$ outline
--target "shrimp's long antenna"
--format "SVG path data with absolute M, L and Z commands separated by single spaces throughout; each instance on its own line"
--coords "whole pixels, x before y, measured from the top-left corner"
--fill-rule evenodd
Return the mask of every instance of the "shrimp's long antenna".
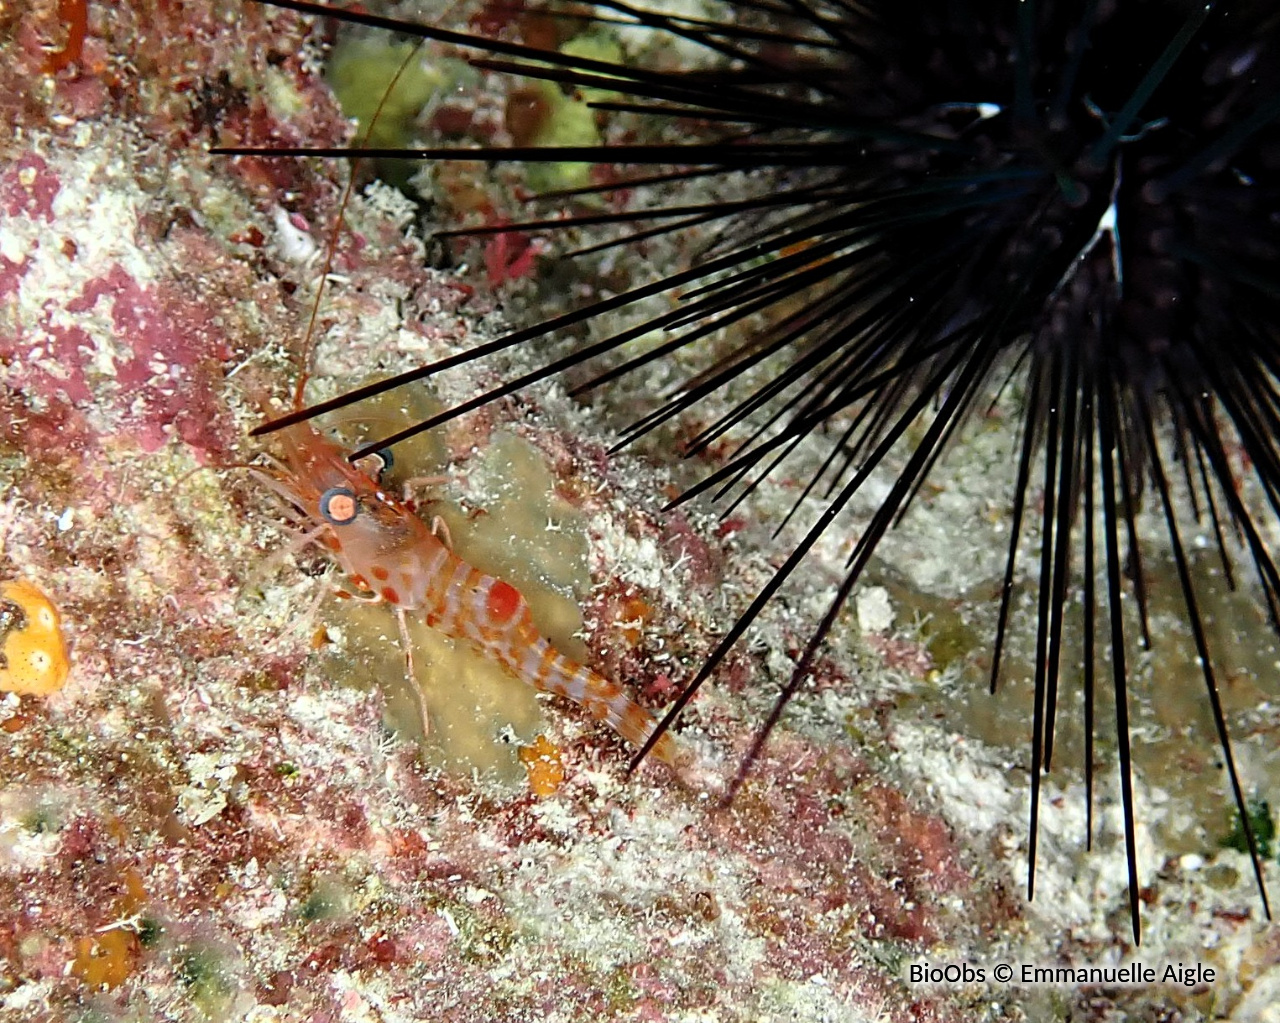
M 293 396 L 293 407 L 295 411 L 303 407 L 303 397 L 310 374 L 311 362 L 315 345 L 315 334 L 326 283 L 330 275 L 347 208 L 362 161 L 357 156 L 351 162 L 349 171 L 329 233 L 322 270 L 311 306 L 307 327 L 299 355 L 299 373 Z M 399 82 L 411 63 L 419 54 L 422 44 L 421 40 L 415 44 L 402 61 L 383 93 L 359 140 L 358 148 L 367 148 L 380 116 Z

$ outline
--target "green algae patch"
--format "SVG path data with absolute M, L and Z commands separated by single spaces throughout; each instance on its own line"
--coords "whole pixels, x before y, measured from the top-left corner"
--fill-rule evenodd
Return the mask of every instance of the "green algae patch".
M 331 875 L 324 875 L 315 879 L 311 890 L 301 903 L 298 910 L 299 918 L 306 923 L 347 919 L 351 915 L 354 899 L 349 887 L 341 878 Z
M 568 56 L 578 57 L 606 63 L 625 65 L 626 61 L 622 48 L 613 34 L 598 28 L 586 31 L 572 38 L 562 45 L 559 52 Z M 617 98 L 619 94 L 612 90 L 585 87 L 580 90 L 583 98 L 588 101 L 603 101 Z M 626 80 L 619 79 L 620 84 Z
M 542 82 L 537 86 L 542 102 L 546 105 L 547 113 L 531 144 L 541 147 L 588 147 L 601 145 L 602 141 L 595 114 L 585 101 L 562 91 L 556 83 Z M 549 191 L 580 188 L 589 184 L 592 164 L 588 162 L 563 161 L 528 164 L 525 169 L 526 181 L 531 188 L 537 191 Z
M 345 115 L 358 123 L 357 138 L 371 148 L 412 148 L 425 114 L 438 99 L 465 85 L 475 88 L 475 72 L 463 62 L 447 59 L 427 62 L 420 54 L 418 44 L 348 36 L 335 45 L 325 76 Z M 533 82 L 524 88 L 536 98 L 538 124 L 531 137 L 520 143 L 537 146 L 599 146 L 603 141 L 595 110 L 588 104 L 617 98 L 617 92 L 602 88 L 566 89 L 554 82 Z M 591 162 L 564 161 L 527 164 L 523 170 L 528 186 L 537 191 L 579 188 L 590 183 Z M 566 55 L 617 63 L 625 62 L 622 49 L 611 33 L 592 29 L 566 42 L 559 50 Z M 404 189 L 414 173 L 411 161 L 378 161 L 378 176 Z M 287 97 L 275 97 L 274 106 L 288 112 L 293 108 Z
M 410 42 L 389 43 L 384 40 L 350 38 L 336 45 L 325 76 L 346 115 L 358 122 L 360 135 L 367 133 L 370 147 L 406 147 L 411 143 L 415 119 L 432 97 L 448 84 L 449 78 L 440 68 L 429 66 L 415 56 L 418 46 Z
M 1268 801 L 1256 799 L 1247 801 L 1248 821 L 1256 843 L 1258 855 L 1263 859 L 1270 859 L 1275 850 L 1276 824 Z M 1244 853 L 1249 851 L 1248 839 L 1238 810 L 1233 816 L 1231 831 L 1223 841 L 1223 846 Z
M 326 78 L 344 113 L 358 123 L 357 138 L 365 146 L 376 148 L 407 148 L 414 144 L 417 119 L 434 97 L 449 89 L 454 83 L 447 70 L 450 61 L 428 66 L 419 56 L 420 45 L 409 42 L 392 42 L 379 38 L 348 38 L 335 47 L 326 72 Z M 413 172 L 411 160 L 379 160 L 378 175 L 401 188 L 406 186 Z
M 206 1018 L 216 1020 L 227 1019 L 240 989 L 240 983 L 231 960 L 221 951 L 205 943 L 191 943 L 177 948 L 172 959 L 175 975 L 196 1009 Z

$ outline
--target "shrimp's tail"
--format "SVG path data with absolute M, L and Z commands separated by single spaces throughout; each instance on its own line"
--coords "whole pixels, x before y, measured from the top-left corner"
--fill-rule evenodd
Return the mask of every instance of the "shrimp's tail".
M 623 688 L 559 653 L 545 639 L 538 637 L 531 645 L 530 656 L 514 667 L 518 675 L 537 689 L 567 698 L 586 710 L 590 716 L 605 723 L 636 749 L 643 748 L 658 724 L 647 711 L 634 702 Z M 686 766 L 687 756 L 670 734 L 662 734 L 652 748 L 651 755 L 678 771 Z

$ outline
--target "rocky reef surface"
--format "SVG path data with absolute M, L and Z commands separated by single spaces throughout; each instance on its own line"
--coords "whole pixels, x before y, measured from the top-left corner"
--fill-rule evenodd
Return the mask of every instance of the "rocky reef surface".
M 1025 903 L 1025 718 L 1015 697 L 999 740 L 946 714 L 969 700 L 986 635 L 985 603 L 1005 541 L 1009 500 L 988 479 L 1011 443 L 998 422 L 969 441 L 936 479 L 917 526 L 893 541 L 833 646 L 733 805 L 718 798 L 837 581 L 847 544 L 833 537 L 691 708 L 679 735 L 698 763 L 683 781 L 654 766 L 626 776 L 627 748 L 570 704 L 544 700 L 449 642 L 414 627 L 418 674 L 436 730 L 420 735 L 393 616 L 325 598 L 334 578 L 249 465 L 273 447 L 247 438 L 266 413 L 287 408 L 345 168 L 323 161 L 228 160 L 207 153 L 217 143 L 338 144 L 351 135 L 318 71 L 323 27 L 235 0 L 37 0 L 0 10 L 0 104 L 9 127 L 0 148 L 0 576 L 33 582 L 58 605 L 71 651 L 71 675 L 58 693 L 0 699 L 0 1017 L 16 1020 L 532 1020 L 811 1021 L 1067 1019 L 1271 1019 L 1280 998 L 1280 936 L 1262 921 L 1244 856 L 1223 844 L 1231 825 L 1222 795 L 1213 820 L 1178 779 L 1212 772 L 1213 742 L 1200 736 L 1139 777 L 1145 943 L 1130 947 L 1115 799 L 1103 799 L 1094 854 L 1083 856 L 1082 780 L 1066 768 L 1049 779 L 1036 902 Z M 728 519 L 659 509 L 688 471 L 664 458 L 662 443 L 613 456 L 609 396 L 583 407 L 552 384 L 453 423 L 404 458 L 417 471 L 447 473 L 439 507 L 465 556 L 527 589 L 550 635 L 659 710 L 780 560 L 767 534 L 797 489 L 780 480 Z M 474 269 L 429 265 L 408 202 L 380 184 L 351 199 L 318 326 L 311 386 L 323 395 L 492 338 L 517 317 L 536 316 L 535 248 L 494 240 Z M 1110 966 L 1132 961 L 1214 967 L 1214 982 L 1090 987 L 991 983 L 996 964 Z M 454 402 L 536 363 L 537 353 L 515 351 L 400 398 L 401 404 Z M 1243 761 L 1260 779 L 1275 777 L 1275 709 L 1247 691 L 1236 699 Z M 913 983 L 911 965 L 982 967 L 987 981 Z M 457 170 L 440 187 L 475 197 Z

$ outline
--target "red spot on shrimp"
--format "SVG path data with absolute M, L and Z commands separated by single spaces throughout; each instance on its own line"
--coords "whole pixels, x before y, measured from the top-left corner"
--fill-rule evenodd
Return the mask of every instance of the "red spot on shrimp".
M 520 593 L 508 583 L 497 579 L 490 588 L 487 598 L 487 611 L 490 618 L 497 622 L 504 622 L 510 619 L 518 610 L 522 600 Z
M 387 569 L 381 566 L 376 565 L 371 568 L 371 573 L 374 578 L 379 581 L 384 582 L 389 579 L 389 573 Z
M 356 574 L 351 576 L 349 580 L 356 588 L 367 591 L 371 589 L 366 579 L 362 575 Z
M 381 591 L 382 598 L 389 603 L 394 604 L 398 604 L 400 600 L 398 593 L 393 587 L 383 587 Z

